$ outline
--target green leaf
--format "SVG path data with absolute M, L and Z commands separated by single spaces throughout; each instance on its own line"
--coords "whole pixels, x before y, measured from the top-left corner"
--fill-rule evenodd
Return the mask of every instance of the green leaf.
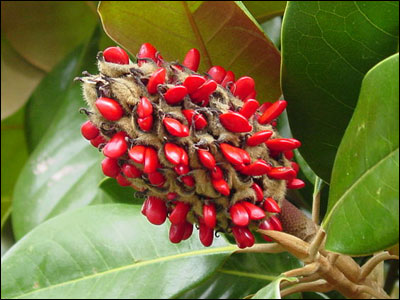
M 328 210 L 323 225 L 327 232 L 326 249 L 333 251 L 353 255 L 369 254 L 389 247 L 397 243 L 399 239 L 399 132 L 399 55 L 396 54 L 378 64 L 368 72 L 363 81 L 359 99 L 354 115 L 346 131 L 342 142 L 339 148 L 333 171 Z
M 20 110 L 11 116 L 1 121 L 1 228 L 2 228 L 9 216 L 12 208 L 11 206 L 14 186 L 27 158 L 27 150 L 23 126 L 23 121 L 25 110 L 21 108 Z
M 179 244 L 172 244 L 168 238 L 168 225 L 156 226 L 151 224 L 140 213 L 140 207 L 134 205 L 118 204 L 109 204 L 89 207 L 59 216 L 39 226 L 18 243 L 3 257 L 1 270 L 2 278 L 1 289 L 3 298 L 66 298 L 70 299 L 79 298 L 91 299 L 102 298 L 106 299 L 127 298 L 151 299 L 156 298 L 170 298 L 211 275 L 230 253 L 238 247 L 227 244 L 222 238 L 215 239 L 212 247 L 204 248 L 195 233 L 190 239 Z
M 235 72 L 237 78 L 245 75 L 252 76 L 258 84 L 257 88 L 258 98 L 263 101 L 276 100 L 281 94 L 279 78 L 280 68 L 280 54 L 273 44 L 265 35 L 260 26 L 251 19 L 242 8 L 240 3 L 236 3 L 232 1 L 206 1 L 198 3 L 169 1 L 170 2 L 157 2 L 157 5 L 151 5 L 143 1 L 102 1 L 99 7 L 99 11 L 105 31 L 114 40 L 123 46 L 133 54 L 137 53 L 141 45 L 146 42 L 152 43 L 162 54 L 165 60 L 178 60 L 182 61 L 188 50 L 194 47 L 199 49 L 201 53 L 200 71 L 205 72 L 213 65 L 220 65 Z
M 263 30 L 267 36 L 274 44 L 278 49 L 280 48 L 281 36 L 281 29 L 282 21 L 281 17 L 278 16 L 271 19 L 261 24 L 261 26 Z
M 296 280 L 296 278 L 292 277 L 279 277 L 263 288 L 259 290 L 256 294 L 252 299 L 281 299 L 280 290 L 280 282 L 283 280 L 291 281 L 292 282 Z
M 260 253 L 256 254 L 252 253 L 238 253 L 230 256 L 228 260 L 220 267 L 214 275 L 194 288 L 179 296 L 180 299 L 241 299 L 247 296 L 255 293 L 267 283 L 276 279 L 284 272 L 293 269 L 301 267 L 302 263 L 293 256 L 288 253 L 272 254 Z
M 21 56 L 16 52 L 7 40 L 1 31 L 1 85 L 8 88 L 1 89 L 1 118 L 3 119 L 11 115 L 21 108 L 28 99 L 34 89 L 39 83 L 45 74 L 44 72 L 30 64 Z
M 285 11 L 286 3 L 288 1 L 243 1 L 243 3 L 259 23 L 262 23 L 276 16 L 278 16 L 283 15 L 284 9 Z
M 1 229 L 1 257 L 13 246 L 15 242 L 12 231 L 10 219 L 7 219 L 5 224 L 4 225 Z
M 118 184 L 115 178 L 105 178 L 99 183 L 99 188 L 105 192 L 112 200 L 113 202 L 118 203 L 137 204 L 142 205 L 144 201 L 144 198 L 141 198 L 138 193 L 132 187 L 128 186 L 123 187 Z
M 80 126 L 86 118 L 78 112 L 83 103 L 79 82 L 75 83 L 71 88 L 62 92 L 63 97 L 56 99 L 61 102 L 55 108 L 50 105 L 54 110 L 43 108 L 44 113 L 53 115 L 52 121 L 44 120 L 50 123 L 41 131 L 42 136 L 39 143 L 31 155 L 20 176 L 15 188 L 12 217 L 14 233 L 17 239 L 45 220 L 63 212 L 94 203 L 111 202 L 108 196 L 100 190 L 96 189 L 97 185 L 104 176 L 101 170 L 101 154 L 86 141 L 82 137 L 80 133 Z M 89 45 L 85 56 L 75 51 L 75 56 L 68 58 L 74 61 L 81 59 L 80 67 L 75 67 L 81 71 L 95 66 L 95 59 L 98 48 L 96 35 Z M 54 100 L 51 92 L 46 96 L 46 91 L 41 91 L 42 96 L 46 98 L 40 103 L 47 103 Z M 49 79 L 55 74 L 49 73 Z M 57 69 L 55 73 L 61 72 Z
M 8 1 L 1 3 L 1 28 L 16 51 L 32 64 L 44 71 L 50 71 L 65 55 L 71 51 L 81 43 L 89 38 L 97 23 L 97 18 L 94 4 L 89 3 L 92 1 L 37 1 L 33 2 L 29 1 L 19 2 Z
M 356 1 L 290 1 L 287 6 L 282 27 L 282 87 L 285 98 L 289 103 L 287 109 L 294 136 L 302 142 L 301 153 L 314 171 L 324 180 L 329 182 L 336 152 L 352 114 L 357 101 L 363 77 L 371 67 L 383 59 L 398 51 L 399 13 L 398 2 Z

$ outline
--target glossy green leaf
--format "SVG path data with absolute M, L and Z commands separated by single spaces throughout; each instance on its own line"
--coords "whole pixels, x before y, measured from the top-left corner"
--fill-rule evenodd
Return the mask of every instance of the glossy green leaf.
M 206 248 L 199 241 L 197 232 L 188 240 L 175 245 L 168 240 L 168 225 L 157 226 L 150 224 L 140 212 L 140 206 L 121 204 L 111 204 L 87 207 L 80 210 L 62 215 L 43 224 L 31 232 L 3 257 L 1 270 L 2 278 L 1 289 L 3 298 L 66 298 L 70 299 L 79 298 L 91 299 L 102 298 L 106 299 L 129 298 L 149 299 L 158 298 L 170 298 L 211 275 L 216 269 L 236 247 L 225 242 L 223 238 L 215 239 L 212 247 Z
M 359 99 L 354 115 L 346 131 L 342 142 L 339 148 L 332 175 L 328 212 L 324 220 L 323 225 L 327 232 L 326 248 L 332 251 L 354 255 L 369 254 L 389 247 L 397 243 L 399 239 L 399 113 L 399 55 L 396 54 L 378 64 L 368 72 L 363 81 Z
M 271 19 L 261 24 L 261 26 L 267 36 L 274 44 L 278 49 L 280 48 L 281 36 L 281 30 L 282 20 L 280 16 Z
M 97 23 L 96 9 L 93 1 L 5 1 L 1 3 L 1 28 L 14 48 L 28 61 L 35 66 L 45 71 L 49 71 L 71 51 L 90 36 Z
M 105 178 L 99 183 L 99 188 L 105 192 L 112 200 L 113 202 L 118 203 L 137 204 L 142 205 L 144 201 L 144 198 L 140 196 L 140 194 L 131 187 L 127 186 L 124 187 L 120 186 L 114 178 Z
M 11 212 L 11 206 L 14 186 L 28 156 L 23 124 L 25 110 L 21 108 L 18 112 L 7 118 L 1 121 L 1 227 L 2 229 L 4 224 Z
M 243 1 L 243 3 L 254 17 L 259 23 L 262 23 L 276 16 L 284 15 L 283 14 L 283 13 L 285 9 L 287 1 Z
M 1 229 L 1 257 L 13 246 L 15 242 L 12 231 L 11 223 L 10 219 L 7 219 L 4 225 Z
M 265 35 L 259 25 L 252 20 L 241 3 L 230 1 L 179 2 L 175 1 L 162 1 L 154 2 L 150 5 L 143 1 L 102 1 L 99 7 L 99 11 L 105 30 L 111 38 L 123 46 L 133 54 L 137 53 L 141 45 L 146 42 L 153 44 L 161 53 L 166 60 L 178 60 L 182 62 L 188 50 L 195 47 L 201 52 L 201 61 L 199 70 L 203 72 L 208 70 L 212 65 L 220 65 L 235 72 L 237 78 L 247 75 L 255 78 L 258 97 L 261 101 L 275 100 L 281 95 L 279 78 L 280 68 L 280 54 L 273 44 Z
M 287 109 L 294 136 L 303 142 L 301 150 L 303 156 L 319 177 L 329 182 L 332 168 L 337 149 L 350 119 L 357 101 L 363 77 L 372 66 L 397 51 L 399 27 L 399 11 L 398 2 L 394 1 L 381 2 L 375 1 L 290 1 L 287 6 L 282 27 L 282 87 L 285 99 L 289 102 Z
M 252 299 L 281 299 L 280 290 L 280 284 L 282 280 L 293 281 L 297 279 L 293 277 L 279 277 L 273 281 L 263 288 L 258 291 Z
M 41 131 L 42 136 L 39 143 L 31 155 L 20 176 L 15 188 L 12 218 L 14 232 L 17 240 L 43 221 L 60 213 L 93 203 L 99 203 L 111 201 L 107 195 L 96 188 L 103 176 L 101 169 L 101 154 L 87 141 L 82 138 L 80 131 L 80 126 L 86 118 L 77 111 L 84 104 L 82 98 L 80 84 L 76 82 L 71 88 L 62 92 L 62 97 L 56 99 L 61 102 L 57 105 L 57 109 L 50 105 L 53 110 L 47 110 L 43 107 L 45 113 L 54 115 L 51 121 L 39 119 L 33 122 L 51 122 Z M 98 50 L 96 37 L 87 49 L 86 55 L 77 52 L 75 56 L 68 58 L 74 61 L 82 59 L 79 67 L 74 63 L 79 72 L 95 66 L 95 58 Z M 40 103 L 44 103 L 54 101 L 50 92 L 46 98 L 46 91 L 40 91 L 43 98 Z M 61 71 L 55 69 L 56 73 Z M 50 73 L 49 78 L 54 74 Z M 60 66 L 68 65 L 67 63 Z
M 14 49 L 7 40 L 2 31 L 1 36 L 1 83 L 4 88 L 1 89 L 1 118 L 3 119 L 11 115 L 24 105 L 33 91 L 45 74 L 44 72 L 30 64 L 21 56 Z
M 241 299 L 247 296 L 255 293 L 269 282 L 278 278 L 280 274 L 291 269 L 299 268 L 303 265 L 300 261 L 288 253 L 274 254 L 258 253 L 260 254 L 248 253 L 242 253 L 238 254 L 233 254 L 217 271 L 214 275 L 194 288 L 179 296 L 180 299 Z

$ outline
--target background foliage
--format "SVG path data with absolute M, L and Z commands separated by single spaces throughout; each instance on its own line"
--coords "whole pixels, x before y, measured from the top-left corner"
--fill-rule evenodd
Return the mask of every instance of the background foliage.
M 398 2 L 291 1 L 189 2 L 104 1 L 100 3 L 89 1 L 19 1 L 2 1 L 1 6 L 1 79 L 3 86 L 1 97 L 1 210 L 2 298 L 106 297 L 111 298 L 169 297 L 180 298 L 242 298 L 255 293 L 255 298 L 279 298 L 280 273 L 302 266 L 301 262 L 289 254 L 231 254 L 237 248 L 222 236 L 209 248 L 202 248 L 196 236 L 178 245 L 170 244 L 167 233 L 168 224 L 156 228 L 141 217 L 139 206 L 142 201 L 128 188 L 122 188 L 101 173 L 99 154 L 81 137 L 79 127 L 85 118 L 77 112 L 83 104 L 79 85 L 72 80 L 83 71 L 95 72 L 95 58 L 98 51 L 117 43 L 134 56 L 143 42 L 155 44 L 167 60 L 181 60 L 190 48 L 197 47 L 202 55 L 201 70 L 206 71 L 211 65 L 221 65 L 234 71 L 238 76 L 249 75 L 256 79 L 259 102 L 274 101 L 283 96 L 288 102 L 288 112 L 279 119 L 281 134 L 288 137 L 292 134 L 303 143 L 295 157 L 303 170 L 299 177 L 308 182 L 306 189 L 288 194 L 290 200 L 305 211 L 310 212 L 315 184 L 324 181 L 321 202 L 323 225 L 327 232 L 327 250 L 354 255 L 366 255 L 398 244 L 399 196 L 398 160 L 399 134 L 398 48 L 399 24 Z M 318 298 L 321 294 L 311 293 L 303 296 Z

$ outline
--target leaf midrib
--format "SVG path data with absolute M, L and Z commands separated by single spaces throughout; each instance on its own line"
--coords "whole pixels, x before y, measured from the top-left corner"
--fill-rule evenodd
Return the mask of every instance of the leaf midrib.
M 322 227 L 326 228 L 327 224 L 329 223 L 330 219 L 336 210 L 339 204 L 343 202 L 345 198 L 358 184 L 361 181 L 370 173 L 376 169 L 379 165 L 385 161 L 397 151 L 399 151 L 399 146 L 389 153 L 366 171 L 350 185 L 348 189 L 343 193 L 326 216 L 325 219 L 322 224 Z
M 63 282 L 53 285 L 49 286 L 20 295 L 10 299 L 17 299 L 31 295 L 40 292 L 76 283 L 77 282 L 90 279 L 109 274 L 116 272 L 124 271 L 130 269 L 136 268 L 161 262 L 188 257 L 199 255 L 216 254 L 220 254 L 224 252 L 230 252 L 237 249 L 236 245 L 229 245 L 229 246 L 207 249 L 197 250 L 189 252 L 160 257 L 123 266 L 111 269 L 101 272 Z

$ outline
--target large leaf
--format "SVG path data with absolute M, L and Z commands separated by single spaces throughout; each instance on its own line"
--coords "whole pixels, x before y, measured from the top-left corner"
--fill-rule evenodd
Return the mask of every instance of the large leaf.
M 120 203 L 137 204 L 142 205 L 145 199 L 138 194 L 132 187 L 128 186 L 120 186 L 117 182 L 115 178 L 104 178 L 99 184 L 99 188 L 105 192 L 112 200 L 115 203 Z
M 288 253 L 274 254 L 258 253 L 260 254 L 243 253 L 238 254 L 234 254 L 217 270 L 216 274 L 179 297 L 183 299 L 241 299 L 247 296 L 255 293 L 269 282 L 278 278 L 282 272 L 301 267 L 301 262 Z
M 141 215 L 139 206 L 122 204 L 111 204 L 87 207 L 77 211 L 59 216 L 41 225 L 19 242 L 3 257 L 1 270 L 2 278 L 1 289 L 3 298 L 66 298 L 70 299 L 79 298 L 91 299 L 142 298 L 169 298 L 187 289 L 192 285 L 210 275 L 237 246 L 227 244 L 222 238 L 215 239 L 212 247 L 206 248 L 201 244 L 196 233 L 188 240 L 177 245 L 170 242 L 168 238 L 168 225 L 156 226 L 151 224 Z
M 23 122 L 25 110 L 21 108 L 18 112 L 7 118 L 1 121 L 1 229 L 11 212 L 11 205 L 14 186 L 27 158 L 27 150 L 23 126 Z
M 28 99 L 30 95 L 45 74 L 45 73 L 29 63 L 15 51 L 2 33 L 1 34 L 1 83 L 4 88 L 1 89 L 1 118 L 3 119 L 9 116 L 18 110 Z
M 288 1 L 243 1 L 243 3 L 254 17 L 259 23 L 262 23 L 276 16 L 283 15 L 284 9 L 285 11 L 286 3 Z
M 61 90 L 64 96 L 56 99 L 61 102 L 56 107 L 49 105 L 53 110 L 43 109 L 45 113 L 54 115 L 49 124 L 43 129 L 40 141 L 31 155 L 18 180 L 14 195 L 14 205 L 12 214 L 13 228 L 17 239 L 45 220 L 62 212 L 90 204 L 111 201 L 107 195 L 97 188 L 98 182 L 104 177 L 101 171 L 100 161 L 101 156 L 96 149 L 83 139 L 80 133 L 80 125 L 86 118 L 77 112 L 83 103 L 79 84 L 75 83 L 71 88 L 65 91 Z M 78 69 L 81 71 L 95 66 L 95 57 L 98 50 L 97 45 L 97 38 L 93 38 L 84 55 L 77 53 L 69 59 L 73 61 L 82 59 Z M 49 93 L 42 103 L 54 101 L 51 93 Z M 41 95 L 46 97 L 46 92 L 42 90 Z M 38 119 L 33 122 L 40 123 L 42 119 Z M 76 66 L 75 62 L 67 65 Z M 56 73 L 61 71 L 55 69 Z M 51 77 L 52 73 L 47 76 Z
M 263 288 L 258 291 L 252 299 L 281 299 L 280 288 L 280 284 L 282 280 L 293 281 L 297 279 L 293 277 L 279 277 Z
M 235 72 L 237 77 L 248 75 L 254 78 L 257 84 L 258 98 L 263 101 L 276 100 L 281 94 L 279 81 L 280 65 L 280 54 L 273 44 L 265 35 L 259 25 L 251 19 L 242 5 L 231 1 L 206 1 L 202 2 L 154 1 L 150 3 L 143 1 L 104 1 L 100 3 L 99 10 L 105 30 L 112 38 L 134 54 L 138 52 L 140 45 L 146 42 L 152 43 L 162 54 L 165 59 L 182 61 L 187 51 L 194 47 L 199 49 L 202 57 L 200 71 L 207 71 L 211 65 L 220 65 Z
M 399 90 L 399 55 L 396 54 L 378 64 L 368 72 L 363 81 L 358 104 L 339 148 L 332 175 L 328 212 L 323 224 L 327 232 L 327 239 L 326 246 L 328 250 L 354 255 L 369 254 L 396 244 L 399 238 Z
M 337 149 L 355 107 L 363 78 L 369 69 L 380 61 L 396 52 L 398 47 L 399 15 L 398 2 L 358 1 L 289 1 L 284 17 L 282 32 L 282 86 L 285 98 L 289 102 L 288 111 L 294 136 L 303 142 L 302 155 L 319 177 L 329 182 L 332 168 Z
M 39 68 L 46 71 L 50 71 L 64 56 L 85 40 L 89 38 L 96 24 L 97 17 L 95 11 L 95 3 L 90 1 L 5 1 L 1 3 L 1 27 L 12 45 L 27 61 Z

